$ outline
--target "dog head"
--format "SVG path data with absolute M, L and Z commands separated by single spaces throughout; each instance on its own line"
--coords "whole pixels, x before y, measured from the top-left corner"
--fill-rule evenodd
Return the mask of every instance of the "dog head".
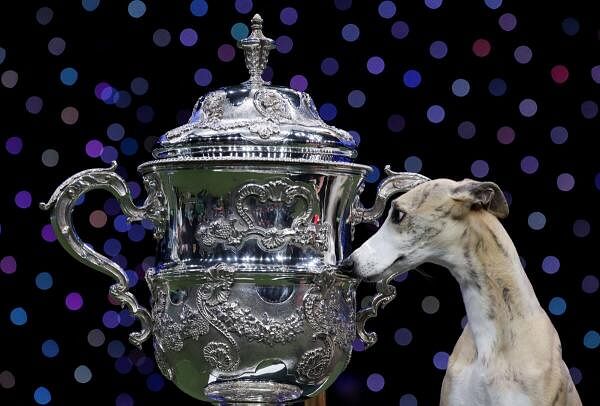
M 451 245 L 458 245 L 471 219 L 477 216 L 494 216 L 502 219 L 508 215 L 508 206 L 503 194 L 497 185 L 491 182 L 479 182 L 468 179 L 458 182 L 447 179 L 436 179 L 419 185 L 393 201 L 385 221 L 378 231 L 349 257 L 347 262 L 353 266 L 355 274 L 361 278 L 373 280 L 382 279 L 386 273 L 403 273 L 426 262 L 431 262 L 447 266 L 446 258 L 452 254 Z

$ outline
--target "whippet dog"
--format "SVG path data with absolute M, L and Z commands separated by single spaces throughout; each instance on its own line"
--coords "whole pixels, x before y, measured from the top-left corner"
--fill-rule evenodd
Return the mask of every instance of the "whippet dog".
M 393 201 L 385 222 L 377 232 L 350 256 L 349 261 L 358 277 L 369 279 L 381 279 L 392 273 L 405 272 L 427 262 L 438 264 L 448 269 L 459 284 L 466 310 L 468 321 L 450 356 L 441 391 L 441 406 L 564 406 L 581 405 L 581 401 L 562 357 L 560 339 L 548 316 L 542 308 L 524 271 L 514 245 L 498 219 L 508 216 L 508 206 L 503 194 L 496 184 L 465 179 L 460 182 L 444 179 L 436 179 L 419 185 Z

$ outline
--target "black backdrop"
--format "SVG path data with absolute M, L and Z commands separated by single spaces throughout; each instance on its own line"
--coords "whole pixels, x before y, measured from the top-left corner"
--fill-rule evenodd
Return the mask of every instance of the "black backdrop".
M 564 355 L 585 404 L 598 404 L 600 322 L 598 317 L 597 210 L 600 183 L 597 146 L 600 69 L 600 21 L 588 2 L 448 1 L 254 1 L 152 1 L 144 5 L 139 1 L 49 1 L 4 2 L 0 6 L 0 70 L 1 80 L 0 163 L 2 183 L 0 222 L 0 403 L 73 405 L 85 402 L 107 405 L 196 404 L 157 373 L 149 344 L 140 353 L 126 342 L 131 320 L 122 312 L 119 327 L 107 327 L 120 309 L 107 302 L 108 279 L 70 259 L 48 232 L 48 216 L 37 208 L 66 177 L 85 168 L 106 166 L 105 162 L 117 157 L 123 177 L 140 184 L 134 168 L 150 158 L 149 148 L 156 137 L 185 120 L 197 98 L 210 89 L 243 81 L 247 75 L 239 52 L 230 60 L 234 36 L 242 35 L 253 13 L 263 14 L 266 34 L 280 40 L 280 50 L 272 53 L 269 71 L 275 84 L 303 86 L 305 82 L 323 116 L 338 127 L 355 131 L 362 137 L 358 161 L 382 169 L 384 165 L 421 172 L 430 177 L 473 178 L 497 181 L 511 199 L 511 213 L 504 223 L 516 243 L 543 308 L 547 309 L 562 339 Z M 367 352 L 356 351 L 349 367 L 328 392 L 329 404 L 437 405 L 446 358 L 461 332 L 464 310 L 457 285 L 444 270 L 424 266 L 427 276 L 414 273 L 398 284 L 398 298 L 369 326 L 379 332 L 380 342 Z M 122 225 L 108 195 L 92 192 L 76 212 L 81 235 L 96 246 L 119 251 L 131 272 L 141 275 L 153 250 L 150 232 Z M 135 294 L 147 304 L 148 292 L 141 278 Z M 364 197 L 367 205 L 376 185 L 370 183 Z M 361 229 L 356 242 L 360 243 L 373 230 Z

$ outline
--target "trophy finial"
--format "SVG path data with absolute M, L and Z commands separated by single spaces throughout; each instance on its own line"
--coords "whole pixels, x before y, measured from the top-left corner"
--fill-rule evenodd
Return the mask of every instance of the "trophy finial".
M 262 25 L 263 21 L 262 17 L 258 14 L 255 14 L 251 20 L 251 27 L 253 31 L 256 30 L 262 31 Z
M 265 37 L 262 31 L 263 19 L 259 14 L 255 14 L 251 21 L 251 32 L 248 37 L 238 41 L 238 47 L 244 50 L 245 58 L 245 63 L 250 75 L 249 84 L 261 85 L 265 83 L 261 77 L 262 73 L 266 66 L 268 59 L 269 52 L 276 47 L 275 41 L 270 38 Z

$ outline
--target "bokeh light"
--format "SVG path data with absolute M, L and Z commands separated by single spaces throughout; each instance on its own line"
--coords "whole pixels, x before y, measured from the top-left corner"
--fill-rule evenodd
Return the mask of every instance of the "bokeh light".
M 373 373 L 368 376 L 367 381 L 367 386 L 370 390 L 374 392 L 378 392 L 382 390 L 383 389 L 385 384 L 385 380 L 383 376 L 381 374 L 377 373 Z
M 409 26 L 405 21 L 396 21 L 393 25 L 392 23 L 391 32 L 392 36 L 397 39 L 403 39 L 407 37 L 410 31 L 410 27 Z
M 10 320 L 14 325 L 18 326 L 22 326 L 26 324 L 28 320 L 28 316 L 26 310 L 22 307 L 17 307 L 13 309 L 12 309 L 10 313 Z
M 207 14 L 208 10 L 208 4 L 206 0 L 193 0 L 190 4 L 190 11 L 193 15 L 197 17 L 201 17 Z M 250 0 L 249 4 L 251 9 L 252 5 L 251 7 L 252 2 Z M 247 6 L 248 2 L 247 2 L 241 2 L 246 4 Z M 243 11 L 238 8 L 238 11 L 242 12 Z M 242 10 L 244 6 L 244 4 L 243 3 L 242 5 Z M 236 2 L 236 8 L 238 3 L 239 2 Z
M 487 56 L 490 54 L 491 50 L 491 45 L 489 41 L 485 39 L 481 38 L 482 39 L 478 39 L 473 43 L 472 50 L 475 55 L 482 58 Z
M 426 314 L 436 314 L 440 307 L 440 303 L 438 298 L 434 296 L 427 296 L 421 301 L 421 306 L 423 310 Z
M 545 273 L 550 274 L 554 274 L 559 271 L 560 267 L 560 262 L 558 258 L 554 256 L 546 256 L 543 260 L 542 264 L 542 268 Z
M 0 269 L 6 274 L 11 274 L 16 272 L 17 270 L 17 260 L 12 255 L 8 255 L 0 259 Z
M 405 119 L 402 115 L 398 114 L 394 114 L 390 115 L 387 121 L 387 126 L 389 130 L 395 133 L 401 132 L 404 129 L 405 125 Z
M 498 22 L 503 31 L 511 31 L 515 29 L 517 25 L 517 20 L 514 14 L 510 13 L 505 13 L 500 16 Z
M 338 71 L 339 67 L 339 65 L 336 59 L 331 57 L 330 57 L 323 59 L 323 60 L 321 64 L 321 69 L 324 74 L 330 76 L 334 75 Z
M 600 333 L 594 330 L 589 330 L 584 336 L 583 342 L 585 347 L 589 349 L 595 349 L 599 347 L 600 345 Z
M 35 402 L 40 405 L 45 405 L 50 403 L 52 399 L 51 392 L 46 387 L 42 386 L 35 388 L 35 390 L 33 396 Z
M 564 32 L 566 34 L 569 36 L 574 36 L 578 33 L 580 29 L 580 25 L 577 19 L 576 19 L 572 17 L 567 17 L 562 21 L 561 25 Z
M 458 79 L 453 82 L 451 87 L 452 91 L 452 92 L 455 96 L 462 97 L 466 96 L 469 93 L 470 89 L 470 85 L 468 81 L 464 79 Z
M 427 117 L 429 121 L 435 124 L 441 123 L 444 120 L 445 116 L 445 111 L 443 107 L 439 105 L 431 105 L 427 110 Z
M 525 45 L 521 45 L 516 48 L 514 52 L 514 57 L 517 62 L 521 64 L 526 64 L 530 62 L 533 56 L 532 49 Z
M 437 352 L 433 357 L 433 363 L 436 368 L 440 370 L 445 370 L 447 367 L 448 360 L 450 355 L 446 352 L 440 351 L 442 352 Z
M 586 237 L 590 234 L 591 230 L 591 226 L 589 222 L 585 219 L 578 219 L 574 221 L 573 226 L 573 234 L 577 237 L 582 238 Z
M 525 173 L 529 175 L 533 174 L 537 172 L 539 168 L 539 162 L 537 158 L 533 156 L 525 156 L 521 161 L 521 170 Z
M 71 292 L 66 296 L 65 300 L 65 304 L 68 309 L 74 311 L 79 310 L 82 308 L 83 304 L 83 299 L 81 295 L 77 292 Z
M 409 329 L 405 328 L 399 328 L 395 333 L 394 335 L 394 339 L 397 344 L 401 346 L 406 346 L 410 344 L 413 339 L 413 337 L 412 333 Z
M 593 275 L 586 275 L 583 279 L 581 285 L 582 291 L 583 291 L 588 294 L 592 294 L 596 293 L 599 289 L 600 286 L 600 282 L 597 276 Z
M 565 312 L 567 308 L 567 304 L 565 300 L 563 298 L 559 297 L 555 297 L 550 300 L 548 307 L 549 312 L 554 315 L 563 315 Z
M 131 17 L 135 18 L 139 18 L 143 16 L 146 12 L 146 5 L 143 1 L 139 0 L 132 0 L 128 5 L 128 12 Z
M 458 125 L 457 130 L 458 134 L 461 138 L 466 140 L 474 137 L 476 133 L 476 127 L 474 123 L 470 121 L 463 121 Z
M 479 178 L 483 178 L 487 176 L 489 172 L 489 164 L 484 160 L 475 160 L 471 165 L 471 172 L 474 177 Z
M 59 353 L 59 347 L 58 343 L 54 340 L 53 339 L 49 339 L 45 341 L 44 341 L 41 346 L 41 350 L 44 356 L 48 358 L 52 358 L 56 357 Z
M 342 37 L 343 39 L 349 42 L 353 42 L 357 40 L 359 38 L 360 34 L 360 30 L 358 26 L 354 24 L 346 24 L 342 29 L 342 33 L 341 31 Z
M 528 224 L 531 229 L 534 230 L 538 231 L 544 228 L 546 224 L 546 216 L 542 213 L 538 211 L 537 211 L 530 213 L 528 217 Z
M 85 365 L 79 365 L 74 371 L 73 375 L 75 380 L 79 383 L 88 383 L 92 378 L 92 373 L 90 369 Z
M 413 69 L 406 71 L 403 76 L 403 81 L 406 87 L 413 88 L 415 88 L 419 86 L 422 80 L 421 75 L 417 70 L 411 70 Z
M 500 143 L 506 145 L 511 144 L 515 139 L 516 135 L 514 129 L 508 126 L 503 126 L 498 129 L 497 134 L 497 138 Z
M 417 398 L 412 394 L 408 393 L 410 394 L 403 394 L 400 398 L 399 402 L 399 406 L 417 406 L 418 404 Z
M 443 59 L 447 54 L 448 53 L 448 49 L 447 44 L 443 41 L 435 41 L 430 44 L 429 51 L 431 56 L 436 59 Z
M 36 275 L 35 282 L 37 288 L 41 290 L 47 290 L 51 288 L 53 284 L 53 279 L 52 275 L 48 272 L 40 272 L 40 273 Z
M 377 56 L 372 56 L 374 57 L 369 58 L 367 62 L 367 70 L 372 74 L 377 75 L 382 73 L 385 67 L 385 63 L 383 59 L 381 57 Z

